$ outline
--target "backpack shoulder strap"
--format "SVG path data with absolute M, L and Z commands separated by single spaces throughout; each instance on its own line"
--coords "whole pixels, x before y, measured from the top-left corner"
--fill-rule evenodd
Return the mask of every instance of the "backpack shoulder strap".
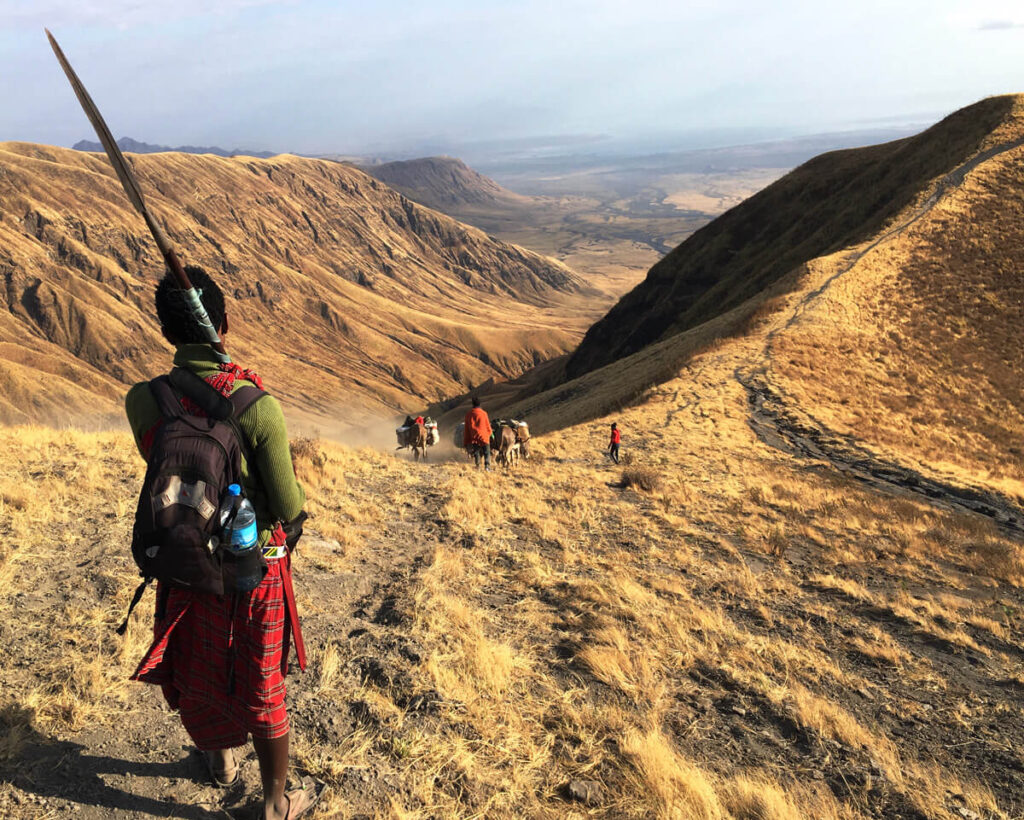
M 231 406 L 232 410 L 226 420 L 233 429 L 247 464 L 255 476 L 257 468 L 248 438 L 238 421 L 239 417 L 248 409 L 268 393 L 252 385 L 244 385 L 235 390 L 227 399 Z
M 161 415 L 165 420 L 183 416 L 185 413 L 173 390 L 168 376 L 164 375 L 153 379 L 149 383 L 150 389 L 157 403 Z
M 197 374 L 185 368 L 175 367 L 166 378 L 171 385 L 194 402 L 211 418 L 221 421 L 227 420 L 232 414 L 232 402 L 226 398 L 203 378 Z
M 266 392 L 252 385 L 243 385 L 233 392 L 228 398 L 232 408 L 231 417 L 237 420 L 245 411 L 260 399 L 267 395 Z

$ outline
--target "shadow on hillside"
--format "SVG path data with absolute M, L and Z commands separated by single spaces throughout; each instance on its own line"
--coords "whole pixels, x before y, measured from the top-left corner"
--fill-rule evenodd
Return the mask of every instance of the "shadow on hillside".
M 992 97 L 955 112 L 918 135 L 873 146 L 828 152 L 817 156 L 700 229 L 652 267 L 644 281 L 624 297 L 590 329 L 566 365 L 566 375 L 573 379 L 732 310 L 807 261 L 871 239 L 941 176 L 952 172 L 969 158 L 1014 109 L 1015 96 Z M 957 185 L 960 178 L 954 172 L 947 182 Z
M 195 779 L 201 772 L 192 755 L 187 755 L 176 761 L 164 762 L 134 761 L 91 753 L 80 744 L 47 736 L 35 729 L 33 713 L 16 704 L 0 709 L 0 786 L 8 783 L 31 797 L 21 807 L 28 817 L 35 808 L 41 812 L 67 810 L 52 806 L 52 801 L 61 801 L 104 809 L 143 813 L 159 817 L 173 816 L 193 820 L 209 820 L 228 816 L 221 808 L 209 809 L 200 806 L 177 805 L 169 801 L 127 792 L 105 782 L 104 775 L 129 775 L 133 778 Z M 51 802 L 47 807 L 31 805 L 35 797 Z

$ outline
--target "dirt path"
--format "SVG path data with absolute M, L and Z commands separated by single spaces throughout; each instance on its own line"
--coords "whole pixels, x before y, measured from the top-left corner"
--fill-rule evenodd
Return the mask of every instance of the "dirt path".
M 879 237 L 866 247 L 850 253 L 834 274 L 802 298 L 786 321 L 768 334 L 759 365 L 736 368 L 735 377 L 747 392 L 750 409 L 750 425 L 762 441 L 791 455 L 824 461 L 832 468 L 883 491 L 922 496 L 939 508 L 967 511 L 993 519 L 1004 531 L 1024 536 L 1024 510 L 1012 500 L 988 489 L 954 485 L 892 461 L 885 460 L 852 437 L 834 432 L 803 409 L 773 379 L 773 343 L 778 336 L 801 321 L 809 307 L 825 294 L 838 279 L 850 273 L 867 254 L 900 235 L 927 214 L 949 193 L 962 185 L 968 173 L 989 159 L 1024 145 L 1024 138 L 987 149 L 942 177 L 926 200 L 905 220 Z
M 304 675 L 294 670 L 287 680 L 294 753 L 299 768 L 320 743 L 352 736 L 371 712 L 363 702 L 352 700 L 347 711 L 323 709 L 317 702 L 324 688 L 358 694 L 365 681 L 388 675 L 396 690 L 411 683 L 407 671 L 418 652 L 406 636 L 416 575 L 432 561 L 437 534 L 432 501 L 439 497 L 428 471 L 416 469 L 408 491 L 409 503 L 388 509 L 388 518 L 361 527 L 359 548 L 344 552 L 337 542 L 308 531 L 295 558 L 295 577 L 310 663 Z M 0 752 L 0 816 L 26 818 L 186 818 L 190 820 L 254 816 L 260 786 L 257 763 L 251 747 L 246 748 L 239 784 L 224 790 L 209 786 L 204 763 L 155 687 L 128 684 L 120 720 L 69 735 L 63 732 L 50 736 L 36 730 L 32 714 L 0 713 L 0 729 L 21 725 L 17 756 L 10 761 Z M 61 605 L 68 611 L 89 606 L 97 592 L 82 582 L 83 568 L 100 583 L 114 576 L 124 559 L 118 532 L 111 530 L 103 510 L 87 507 L 75 522 L 88 544 L 67 567 L 62 567 L 34 592 L 17 595 L 17 620 L 28 630 L 44 630 Z M 20 648 L 10 628 L 6 629 L 5 684 L 26 691 L 44 674 L 39 671 L 60 662 L 59 650 L 24 633 Z M 381 805 L 381 791 L 392 786 L 384 772 L 369 773 L 354 770 L 346 775 L 345 802 L 355 812 Z M 386 474 L 359 488 L 384 499 L 390 490 Z M 122 615 L 121 602 L 112 586 L 98 595 Z M 115 654 L 120 644 L 113 632 L 102 639 Z M 153 605 L 150 591 L 138 609 L 143 614 Z M 408 690 L 404 696 L 411 702 L 419 693 Z M 0 732 L 0 740 L 12 738 L 8 732 Z M 109 656 L 99 660 L 110 667 Z

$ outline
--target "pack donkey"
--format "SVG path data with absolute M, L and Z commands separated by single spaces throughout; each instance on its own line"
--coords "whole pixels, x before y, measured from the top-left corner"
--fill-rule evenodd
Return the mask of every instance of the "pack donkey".
M 427 459 L 428 433 L 426 426 L 422 424 L 413 424 L 397 429 L 398 445 L 396 449 L 411 448 L 414 460 Z

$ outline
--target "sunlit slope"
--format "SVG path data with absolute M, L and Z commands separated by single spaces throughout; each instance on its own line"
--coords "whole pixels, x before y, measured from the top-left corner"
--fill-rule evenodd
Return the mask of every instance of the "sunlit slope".
M 1024 382 L 1024 349 L 1021 344 L 1024 310 L 1024 147 L 1015 147 L 983 161 L 914 221 L 861 255 L 839 254 L 815 262 L 814 277 L 829 284 L 802 306 L 797 319 L 773 338 L 766 350 L 767 376 L 788 407 L 802 409 L 817 427 L 857 440 L 895 461 L 1024 497 Z M 1012 144 L 1024 137 L 1024 106 L 1018 105 L 1012 118 L 992 135 L 992 143 Z
M 590 330 L 568 364 L 568 374 L 575 377 L 697 325 L 741 304 L 808 260 L 857 243 L 876 235 L 900 212 L 915 201 L 937 179 L 980 150 L 1018 104 L 1015 96 L 990 98 L 955 113 L 916 137 L 867 148 L 832 152 L 813 159 L 695 233 L 652 268 L 645 279 Z
M 546 371 L 487 392 L 497 413 L 527 418 L 535 431 L 557 430 L 640 403 L 652 389 L 671 379 L 699 352 L 750 344 L 733 376 L 748 393 L 752 423 L 783 426 L 781 433 L 818 458 L 823 452 L 852 465 L 865 460 L 875 472 L 896 469 L 903 484 L 915 483 L 906 471 L 956 487 L 995 494 L 1011 504 L 1024 495 L 1024 421 L 1020 375 L 1024 370 L 1019 334 L 1024 324 L 1024 171 L 1024 105 L 1015 104 L 1001 125 L 986 136 L 981 152 L 932 184 L 917 201 L 896 214 L 885 229 L 856 245 L 809 261 L 726 313 L 571 380 Z M 765 401 L 773 422 L 755 412 Z
M 167 153 L 130 157 L 149 202 L 185 261 L 202 265 L 217 275 L 229 293 L 232 322 L 229 349 L 245 364 L 275 375 L 274 391 L 311 414 L 332 415 L 347 408 L 392 409 L 456 393 L 490 377 L 508 376 L 569 349 L 584 328 L 576 306 L 587 293 L 570 271 L 552 260 L 488 238 L 484 233 L 417 205 L 350 166 L 286 156 L 264 160 Z M 43 420 L 115 411 L 126 384 L 164 369 L 168 353 L 152 317 L 151 297 L 163 265 L 141 220 L 131 209 L 104 156 L 34 145 L 8 142 L 0 146 L 0 271 L 4 278 L 0 316 L 0 421 Z

